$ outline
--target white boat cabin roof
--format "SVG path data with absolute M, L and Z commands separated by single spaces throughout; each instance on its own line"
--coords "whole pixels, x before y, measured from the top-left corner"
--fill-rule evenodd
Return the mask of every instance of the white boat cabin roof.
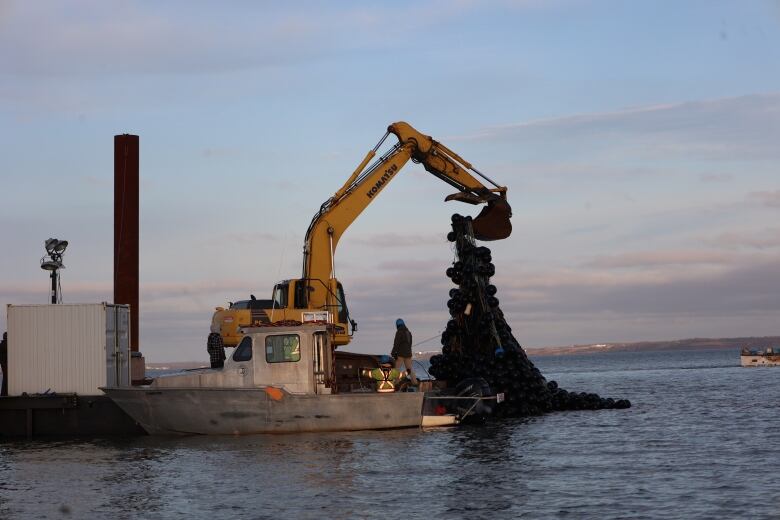
M 325 324 L 307 324 L 300 325 L 248 327 L 243 329 L 245 335 L 226 360 L 223 367 L 214 369 L 208 368 L 192 370 L 184 373 L 158 377 L 150 385 L 155 388 L 253 388 L 273 386 L 295 394 L 331 393 L 323 384 L 324 377 L 331 371 L 330 341 Z

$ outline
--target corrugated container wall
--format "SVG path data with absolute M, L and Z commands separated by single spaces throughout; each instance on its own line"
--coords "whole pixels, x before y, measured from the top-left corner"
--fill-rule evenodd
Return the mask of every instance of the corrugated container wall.
M 10 305 L 7 310 L 8 340 L 9 395 L 43 393 L 47 391 L 64 393 L 73 392 L 84 395 L 98 395 L 102 393 L 98 387 L 129 384 L 128 321 L 129 310 L 128 305 L 96 304 Z

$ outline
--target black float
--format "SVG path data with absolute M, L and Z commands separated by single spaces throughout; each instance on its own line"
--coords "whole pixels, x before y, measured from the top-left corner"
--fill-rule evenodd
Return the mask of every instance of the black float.
M 458 287 L 450 290 L 448 305 L 451 317 L 441 338 L 443 354 L 432 356 L 430 372 L 435 378 L 446 380 L 449 387 L 460 388 L 472 385 L 481 395 L 488 384 L 494 393 L 504 393 L 505 401 L 495 406 L 494 415 L 498 417 L 521 417 L 537 415 L 553 411 L 630 408 L 630 401 L 623 399 L 604 398 L 592 393 L 569 392 L 558 387 L 555 381 L 548 381 L 529 359 L 516 339 L 499 306 L 496 287 L 490 284 L 490 278 L 496 273 L 489 248 L 476 244 L 470 218 L 456 214 L 452 216 L 452 230 L 447 239 L 455 243 L 457 259 L 445 273 Z

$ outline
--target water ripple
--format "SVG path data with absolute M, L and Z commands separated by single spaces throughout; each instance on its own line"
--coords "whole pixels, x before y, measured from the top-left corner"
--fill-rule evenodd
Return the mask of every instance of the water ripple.
M 397 516 L 439 519 L 566 518 L 640 518 L 779 518 L 772 494 L 780 455 L 776 404 L 780 398 L 778 371 L 740 369 L 721 353 L 660 353 L 535 359 L 542 371 L 565 387 L 630 398 L 632 409 L 559 413 L 542 417 L 454 429 L 232 437 L 143 438 L 0 443 L 0 518 L 190 519 L 379 518 Z

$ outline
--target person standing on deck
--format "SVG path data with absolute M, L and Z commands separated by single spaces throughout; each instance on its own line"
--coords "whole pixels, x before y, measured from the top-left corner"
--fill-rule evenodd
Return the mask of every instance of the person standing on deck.
M 394 340 L 393 348 L 390 355 L 395 359 L 395 368 L 399 369 L 403 366 L 405 366 L 406 371 L 410 378 L 413 385 L 417 385 L 418 381 L 412 369 L 412 334 L 406 326 L 402 318 L 396 320 L 397 329 Z
M 207 351 L 209 355 L 211 368 L 223 368 L 226 357 L 223 338 L 219 332 L 219 327 L 212 322 L 211 331 L 207 339 Z

